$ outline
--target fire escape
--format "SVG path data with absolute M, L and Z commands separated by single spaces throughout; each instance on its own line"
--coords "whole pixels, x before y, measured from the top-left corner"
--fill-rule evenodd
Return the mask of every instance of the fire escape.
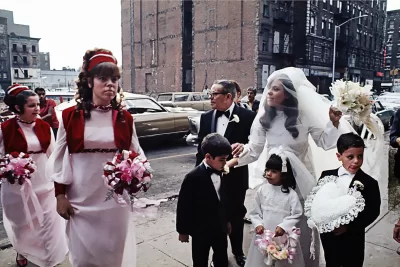
M 336 42 L 336 70 L 343 72 L 347 68 L 355 63 L 355 58 L 346 56 L 350 53 L 348 52 L 349 45 L 355 44 L 356 40 L 351 38 L 351 24 L 347 24 L 342 26 L 342 27 L 337 29 Z M 352 17 L 347 8 L 347 2 L 343 1 L 341 8 L 335 7 L 334 12 L 334 25 L 339 25 Z
M 21 79 L 28 79 L 32 77 L 28 73 L 28 72 L 23 70 L 23 67 L 28 68 L 29 64 L 28 57 L 30 54 L 26 45 L 24 45 L 20 48 L 16 47 L 13 46 L 12 51 L 12 55 L 13 59 L 12 64 L 14 68 L 18 68 L 21 72 L 22 76 L 16 73 L 13 74 L 14 78 Z M 15 60 L 15 55 L 17 58 L 17 60 Z M 21 64 L 20 62 L 21 59 Z
M 292 45 L 294 17 L 293 5 L 293 1 L 277 1 L 274 6 L 273 9 L 273 56 L 277 69 L 283 68 L 289 66 L 294 66 L 295 57 L 293 53 Z

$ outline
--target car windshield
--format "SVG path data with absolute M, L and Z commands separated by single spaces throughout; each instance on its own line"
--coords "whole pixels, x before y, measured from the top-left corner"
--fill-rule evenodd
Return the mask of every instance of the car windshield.
M 388 97 L 378 97 L 378 100 L 382 103 L 387 103 L 400 104 L 400 98 Z
M 158 94 L 157 101 L 172 101 L 172 94 L 160 94 L 159 96 Z
M 161 112 L 165 112 L 165 110 L 155 102 L 153 100 L 145 98 L 140 98 L 136 99 L 126 99 L 125 102 L 128 111 L 132 114 L 150 113 Z
M 187 101 L 189 96 L 189 94 L 175 94 L 174 102 L 180 102 Z

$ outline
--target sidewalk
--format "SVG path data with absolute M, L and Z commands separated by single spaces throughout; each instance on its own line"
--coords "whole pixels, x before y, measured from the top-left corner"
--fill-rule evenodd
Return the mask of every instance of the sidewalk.
M 175 214 L 176 200 L 165 204 L 158 210 L 158 218 L 155 220 L 140 218 L 136 218 L 137 256 L 137 267 L 173 267 L 192 266 L 191 261 L 191 245 L 178 242 L 178 236 L 175 230 Z M 381 215 L 367 230 L 366 237 L 366 250 L 364 267 L 400 267 L 400 255 L 397 255 L 396 251 L 399 246 L 392 238 L 393 227 L 400 216 L 399 212 L 388 211 L 388 183 L 387 175 L 382 175 L 379 180 L 382 198 Z M 14 249 L 10 248 L 0 252 L 0 267 L 15 266 L 15 254 Z M 250 225 L 246 225 L 244 246 L 246 254 L 251 241 L 250 229 Z M 249 210 L 251 208 L 255 190 L 248 190 L 246 198 L 246 205 Z M 230 266 L 237 266 L 229 250 Z M 59 267 L 70 267 L 68 259 Z M 382 173 L 388 173 L 387 167 Z M 387 162 L 387 154 L 384 160 Z M 35 265 L 27 265 L 31 267 Z

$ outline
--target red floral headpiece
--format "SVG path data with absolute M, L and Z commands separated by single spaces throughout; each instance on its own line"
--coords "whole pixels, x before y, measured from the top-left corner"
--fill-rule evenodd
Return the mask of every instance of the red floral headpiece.
M 111 52 L 101 51 L 97 51 L 89 60 L 88 71 L 90 71 L 94 67 L 99 64 L 105 62 L 110 62 L 116 64 L 117 64 L 117 60 L 116 59 L 112 54 Z
M 13 85 L 9 87 L 8 92 L 9 95 L 15 96 L 21 92 L 27 90 L 31 90 L 26 86 L 25 86 L 18 84 L 13 84 Z

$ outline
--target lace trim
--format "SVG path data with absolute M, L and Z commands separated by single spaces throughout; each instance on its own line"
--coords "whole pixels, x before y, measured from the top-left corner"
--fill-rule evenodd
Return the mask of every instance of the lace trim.
M 99 105 L 96 105 L 92 103 L 91 106 L 92 104 L 92 109 L 93 109 L 106 112 L 111 110 L 112 109 L 112 105 L 111 104 L 103 106 Z
M 364 210 L 365 205 L 365 201 L 360 191 L 357 190 L 356 185 L 348 189 L 347 195 L 353 196 L 356 200 L 355 204 L 348 213 L 341 216 L 340 217 L 329 222 L 328 223 L 320 224 L 319 225 L 314 223 L 320 233 L 324 233 L 331 232 L 336 228 L 340 227 L 342 225 L 347 225 L 356 218 L 357 218 L 359 213 Z M 304 206 L 304 213 L 307 218 L 313 222 L 311 211 L 313 204 L 314 199 L 318 191 L 325 185 L 332 182 L 336 182 L 338 178 L 337 176 L 325 176 L 318 181 L 317 186 L 314 187 L 309 195 L 306 200 Z
M 28 122 L 23 120 L 18 116 L 16 117 L 17 121 L 18 121 L 24 124 L 33 124 L 35 121 Z
M 115 153 L 119 150 L 117 149 L 84 149 L 81 151 L 76 153 Z

